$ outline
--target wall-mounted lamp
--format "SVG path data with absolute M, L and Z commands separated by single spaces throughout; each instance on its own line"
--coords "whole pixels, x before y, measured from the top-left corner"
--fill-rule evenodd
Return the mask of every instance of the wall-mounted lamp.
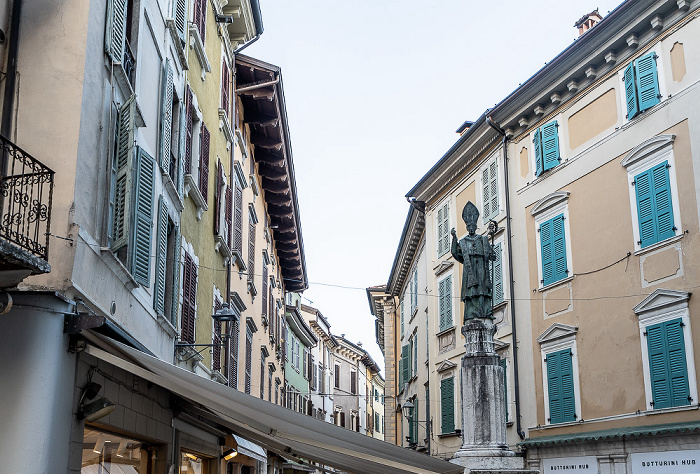
M 223 303 L 221 308 L 218 310 L 211 316 L 214 321 L 219 323 L 223 322 L 240 321 L 240 313 L 230 307 L 229 303 Z M 198 344 L 179 342 L 174 343 L 176 349 L 188 347 L 192 348 L 197 347 L 201 347 L 204 348 L 196 352 L 200 352 L 204 350 L 208 347 L 216 347 L 214 346 L 225 347 L 227 344 L 227 340 L 231 335 L 225 333 L 217 335 L 220 337 L 221 343 L 205 344 Z
M 233 458 L 238 455 L 238 451 L 232 448 L 223 452 L 222 456 L 224 460 L 229 460 Z
M 89 403 L 84 403 L 85 399 L 91 400 L 97 396 L 101 388 L 101 385 L 94 382 L 88 382 L 80 399 L 77 417 L 80 421 L 84 419 L 89 422 L 92 422 L 105 416 L 113 412 L 116 406 L 112 401 L 105 397 L 100 397 Z

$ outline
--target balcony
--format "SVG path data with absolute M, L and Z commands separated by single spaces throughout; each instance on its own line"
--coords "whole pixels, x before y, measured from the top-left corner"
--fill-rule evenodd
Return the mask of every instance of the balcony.
M 0 288 L 9 288 L 15 286 L 29 275 L 45 273 L 49 272 L 48 256 L 54 172 L 23 150 L 0 135 L 0 213 Z

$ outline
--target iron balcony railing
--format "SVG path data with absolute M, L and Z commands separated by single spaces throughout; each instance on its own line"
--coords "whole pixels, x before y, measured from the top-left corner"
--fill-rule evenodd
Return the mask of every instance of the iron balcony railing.
M 135 80 L 135 58 L 128 41 L 125 41 L 125 45 L 122 65 L 132 89 L 135 87 L 134 78 Z
M 54 172 L 16 145 L 4 137 L 0 135 L 0 237 L 41 258 L 48 261 L 48 255 Z

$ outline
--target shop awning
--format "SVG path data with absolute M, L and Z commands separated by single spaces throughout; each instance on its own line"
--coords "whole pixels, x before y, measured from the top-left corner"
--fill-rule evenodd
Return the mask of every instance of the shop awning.
M 257 460 L 263 462 L 267 462 L 267 456 L 263 448 L 233 433 L 234 440 L 235 439 L 238 446 L 237 451 L 241 454 Z
M 101 346 L 88 345 L 87 353 L 154 383 L 202 407 L 211 419 L 235 432 L 288 459 L 309 460 L 350 472 L 385 474 L 455 474 L 463 472 L 463 468 L 454 464 L 387 443 L 290 410 L 243 393 L 207 379 L 112 340 L 89 338 Z

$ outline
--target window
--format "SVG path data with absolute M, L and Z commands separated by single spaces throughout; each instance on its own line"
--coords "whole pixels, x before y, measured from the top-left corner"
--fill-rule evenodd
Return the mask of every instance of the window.
M 261 355 L 260 378 L 260 399 L 264 401 L 265 374 L 265 370 L 266 354 L 267 350 L 263 345 L 263 350 L 261 350 Z
M 350 392 L 353 394 L 357 394 L 357 372 L 355 371 L 350 371 Z
M 557 166 L 561 160 L 559 145 L 558 130 L 559 125 L 555 120 L 536 129 L 533 135 L 533 141 L 536 176 L 540 176 L 544 172 Z
M 272 384 L 273 374 L 274 370 L 272 366 L 270 366 L 268 372 L 268 402 L 272 402 Z
M 502 262 L 502 243 L 500 242 L 494 245 L 494 252 L 496 257 L 495 261 L 488 263 L 492 271 L 493 281 L 493 305 L 496 305 L 504 301 L 503 269 Z
M 249 284 L 249 288 L 253 287 L 253 283 L 255 271 L 255 251 L 256 225 L 258 221 L 251 202 L 249 209 L 249 229 L 248 252 L 248 257 L 247 280 Z
M 414 334 L 411 343 L 413 348 L 413 352 L 412 356 L 413 362 L 412 374 L 413 376 L 417 376 L 417 369 L 418 349 L 417 334 L 418 333 Z
M 214 192 L 214 233 L 217 237 L 217 243 L 224 245 L 227 249 L 231 248 L 232 209 L 232 192 L 228 184 L 225 171 L 221 161 L 217 159 L 216 188 Z
M 409 445 L 413 445 L 417 444 L 417 422 L 416 424 L 417 416 L 417 405 L 415 405 L 415 399 L 413 400 L 414 407 L 408 409 L 407 424 L 408 422 L 408 433 L 407 440 Z
M 447 277 L 439 281 L 438 285 L 439 325 L 439 331 L 443 331 L 452 327 L 453 326 L 452 307 L 452 275 L 448 275 Z
M 334 376 L 334 388 L 339 389 L 340 387 L 340 365 L 335 365 Z
M 228 340 L 228 344 L 227 348 L 228 352 L 228 362 L 227 366 L 228 378 L 228 385 L 234 389 L 238 389 L 238 362 L 239 340 L 239 321 L 236 320 L 229 323 L 232 326 L 228 329 L 231 335 Z
M 244 387 L 247 394 L 251 394 L 252 370 L 252 346 L 253 332 L 250 326 L 246 325 L 246 338 L 245 361 L 245 383 Z
M 453 433 L 455 430 L 454 417 L 454 376 L 441 380 L 440 390 L 441 388 L 441 429 L 443 434 Z
M 221 321 L 215 320 L 212 319 L 212 363 L 211 367 L 213 371 L 221 372 L 221 347 L 222 341 L 221 337 L 222 331 L 222 325 Z M 213 313 L 223 308 L 222 302 L 219 298 L 215 297 L 214 300 L 214 304 Z
M 233 249 L 238 255 L 238 259 L 242 259 L 242 249 L 243 221 L 242 217 L 243 209 L 243 188 L 245 187 L 244 180 L 240 176 L 242 172 L 237 162 L 235 166 L 236 169 L 233 196 L 233 234 L 232 241 Z M 227 196 L 227 207 L 229 204 L 229 200 Z
M 158 205 L 158 218 L 157 225 L 155 270 L 153 306 L 157 314 L 163 316 L 176 326 L 177 319 L 179 278 L 181 240 L 179 227 L 170 219 L 167 205 L 163 196 L 159 196 Z
M 553 424 L 573 422 L 581 418 L 580 396 L 576 344 L 577 328 L 559 323 L 555 323 L 536 339 L 541 345 L 542 364 L 545 406 L 545 416 L 547 424 Z
M 498 170 L 496 157 L 482 170 L 483 207 L 482 212 L 483 222 L 486 223 L 490 220 L 498 216 L 500 208 L 499 207 L 498 171 Z
M 375 412 L 374 415 L 374 428 L 377 433 L 381 433 L 380 414 L 377 412 Z
M 130 44 L 137 44 L 138 20 L 138 0 L 109 0 L 107 3 L 107 23 L 105 31 L 105 51 L 112 62 L 121 64 L 121 68 L 117 68 L 121 74 L 122 70 L 132 90 L 134 87 L 136 60 Z M 136 23 L 134 21 L 134 14 L 137 15 Z
M 439 258 L 449 252 L 450 248 L 450 242 L 449 238 L 450 234 L 449 211 L 449 202 L 447 202 L 439 208 L 437 214 L 437 220 L 436 224 L 437 230 L 437 252 Z
M 633 309 L 639 319 L 645 390 L 648 408 L 655 410 L 689 405 L 698 399 L 695 371 L 688 305 L 689 293 L 664 289 L 657 289 Z
M 184 342 L 189 343 L 195 343 L 196 298 L 197 288 L 197 266 L 193 258 L 185 251 L 183 273 L 182 304 L 180 335 L 180 339 Z
M 152 225 L 155 188 L 155 160 L 141 148 L 134 145 L 136 104 L 136 99 L 134 94 L 120 108 L 117 121 L 117 132 L 111 176 L 111 197 L 110 201 L 111 225 L 109 233 L 112 250 L 120 261 L 126 266 L 136 282 L 146 287 L 150 286 Z
M 197 26 L 201 41 L 203 44 L 205 42 L 206 30 L 206 20 L 207 6 L 208 0 L 194 0 L 193 5 L 193 14 L 192 19 L 193 23 Z
M 410 302 L 411 306 L 411 318 L 417 310 L 418 282 L 418 275 L 417 268 L 414 269 L 411 275 L 410 288 L 410 294 L 411 298 Z
M 673 151 L 674 135 L 661 135 L 652 138 L 637 146 L 620 163 L 627 168 L 627 174 L 630 185 L 630 201 L 632 210 L 633 230 L 635 241 L 635 248 L 639 250 L 677 235 L 677 230 L 681 228 L 675 167 L 675 157 Z
M 567 204 L 569 192 L 556 192 L 544 197 L 533 206 L 531 213 L 535 218 L 537 233 L 536 238 L 539 280 L 540 287 L 544 287 L 562 280 L 573 274 L 570 243 L 568 238 L 569 230 L 568 208 Z M 502 276 L 501 278 L 501 293 L 502 289 Z
M 651 52 L 630 63 L 625 69 L 623 75 L 627 114 L 627 119 L 631 119 L 660 102 L 661 96 L 659 88 L 657 68 L 656 60 L 658 57 L 655 52 Z
M 402 346 L 402 353 L 400 363 L 400 382 L 399 391 L 403 390 L 403 384 L 408 383 L 411 377 L 411 370 L 412 366 L 411 361 L 411 346 L 408 344 Z
M 400 304 L 400 317 L 401 333 L 401 337 L 403 338 L 405 331 L 405 327 L 404 306 L 404 299 L 402 296 Z
M 209 168 L 210 135 L 210 133 L 203 121 L 201 123 L 200 129 L 199 152 L 199 189 L 206 205 L 208 201 Z

